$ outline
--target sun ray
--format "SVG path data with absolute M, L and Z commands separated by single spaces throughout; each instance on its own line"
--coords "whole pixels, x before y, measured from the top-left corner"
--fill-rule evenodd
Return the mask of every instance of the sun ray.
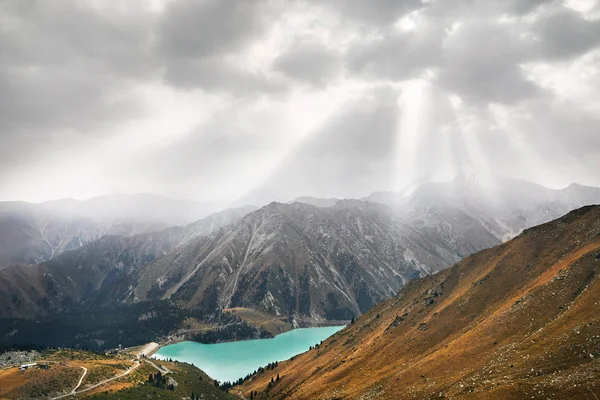
M 393 177 L 394 181 L 392 186 L 395 191 L 399 191 L 410 185 L 418 177 L 417 164 L 417 152 L 419 144 L 419 133 L 423 125 L 424 89 L 427 82 L 421 79 L 406 82 L 402 94 L 398 100 L 399 113 L 401 116 L 398 121 L 396 139 L 396 152 Z

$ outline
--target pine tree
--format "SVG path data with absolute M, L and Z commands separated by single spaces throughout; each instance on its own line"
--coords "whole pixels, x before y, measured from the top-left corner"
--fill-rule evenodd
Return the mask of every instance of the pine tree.
M 279 373 L 278 375 L 277 373 L 276 381 L 278 382 L 280 379 Z

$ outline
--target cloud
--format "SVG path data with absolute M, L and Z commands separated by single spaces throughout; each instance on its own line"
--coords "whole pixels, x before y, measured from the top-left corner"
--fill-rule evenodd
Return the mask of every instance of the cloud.
M 442 47 L 442 61 L 437 81 L 451 92 L 455 93 L 469 101 L 486 104 L 492 102 L 509 104 L 519 100 L 532 97 L 540 94 L 541 90 L 537 85 L 527 79 L 521 70 L 520 64 L 526 60 L 533 46 L 527 38 L 522 37 L 519 27 L 511 27 L 504 23 L 485 20 L 481 21 L 474 21 L 466 22 L 457 28 L 455 32 L 445 37 Z
M 244 69 L 234 57 L 227 58 L 217 57 L 198 58 L 171 60 L 165 72 L 164 79 L 169 83 L 183 89 L 190 89 L 199 87 L 206 91 L 224 93 L 232 93 L 236 95 L 253 95 L 267 93 L 281 93 L 287 91 L 287 83 L 281 77 L 268 75 L 261 71 Z
M 157 45 L 159 52 L 167 58 L 200 58 L 240 50 L 243 46 L 263 32 L 265 28 L 265 2 L 243 1 L 226 2 L 217 0 L 177 0 L 168 4 L 160 20 L 157 35 Z
M 326 0 L 317 2 L 330 7 L 343 16 L 362 23 L 368 24 L 375 27 L 382 27 L 393 23 L 402 16 L 410 12 L 420 9 L 423 5 L 422 0 L 406 0 L 402 1 L 388 0 L 372 0 L 368 2 L 360 0 Z
M 600 20 L 590 20 L 586 19 L 579 13 L 565 7 L 562 7 L 545 12 L 533 25 L 532 30 L 538 41 L 538 52 L 540 57 L 550 59 L 559 59 L 572 58 L 580 55 L 600 45 Z
M 67 146 L 77 141 L 81 142 L 98 130 L 116 126 L 120 123 L 143 113 L 143 106 L 129 97 L 129 88 L 149 76 L 153 68 L 147 56 L 152 16 L 141 9 L 133 14 L 112 9 L 101 12 L 85 2 L 58 0 L 50 3 L 34 1 L 4 2 L 0 4 L 0 122 L 0 172 L 6 173 L 9 166 L 23 165 L 29 159 L 53 153 L 54 148 Z
M 249 45 L 263 36 L 268 29 L 268 17 L 274 10 L 264 1 L 239 1 L 227 2 L 216 0 L 177 0 L 168 4 L 157 25 L 155 47 L 156 54 L 164 66 L 164 79 L 169 83 L 182 88 L 201 88 L 206 91 L 244 95 L 285 91 L 285 84 L 282 79 L 267 76 L 263 71 L 247 68 L 244 54 L 240 54 Z
M 534 11 L 539 7 L 545 4 L 556 2 L 556 0 L 513 0 L 507 1 L 505 3 L 506 8 L 505 9 L 509 14 L 524 15 Z
M 556 186 L 573 181 L 600 185 L 599 177 L 585 172 L 597 166 L 598 143 L 600 29 L 599 6 L 570 0 L 407 0 L 308 0 L 293 2 L 260 1 L 178 0 L 102 2 L 94 0 L 19 1 L 0 2 L 0 198 L 31 199 L 99 194 L 115 190 L 142 190 L 191 198 L 232 198 L 257 188 L 286 199 L 300 195 L 355 196 L 382 189 L 393 189 L 397 174 L 424 176 L 466 160 L 496 173 L 515 176 Z M 532 170 L 551 171 L 546 177 Z
M 314 43 L 301 43 L 288 48 L 285 52 L 275 59 L 273 66 L 274 69 L 282 72 L 290 78 L 306 83 L 317 86 L 325 85 L 334 81 L 338 78 L 342 71 L 342 66 L 341 57 L 333 51 L 320 44 Z
M 442 55 L 441 40 L 444 31 L 424 20 L 415 30 L 408 32 L 391 31 L 385 35 L 365 40 L 357 40 L 355 45 L 349 50 L 347 63 L 350 71 L 370 79 L 381 79 L 404 80 L 420 75 L 426 69 L 440 64 Z

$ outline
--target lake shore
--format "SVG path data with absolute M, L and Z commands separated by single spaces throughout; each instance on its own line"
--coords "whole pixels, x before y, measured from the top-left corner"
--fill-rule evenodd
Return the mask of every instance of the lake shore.
M 214 379 L 223 382 L 232 382 L 244 377 L 258 369 L 276 361 L 283 361 L 302 353 L 343 329 L 345 325 L 340 326 L 333 326 L 305 328 L 299 328 L 277 335 L 274 338 L 247 340 L 214 344 L 204 344 L 191 341 L 172 342 L 161 346 L 159 350 L 154 354 L 154 358 L 165 360 L 172 359 L 177 361 L 190 363 L 201 369 Z

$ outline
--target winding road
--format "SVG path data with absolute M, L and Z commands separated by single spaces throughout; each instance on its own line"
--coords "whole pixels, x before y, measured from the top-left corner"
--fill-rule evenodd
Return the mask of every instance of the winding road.
M 89 370 L 85 367 L 81 366 L 81 367 L 84 371 L 84 372 L 80 378 L 78 383 L 75 388 L 71 391 L 71 393 L 75 393 L 76 391 L 81 385 L 88 371 Z
M 54 400 L 64 398 L 89 391 L 98 387 L 106 383 L 120 378 L 129 374 L 140 366 L 142 364 L 138 361 L 135 361 L 134 365 L 124 372 L 118 375 L 100 382 L 92 386 L 82 390 L 76 392 L 76 390 L 81 384 L 88 370 L 84 367 L 80 367 L 85 370 L 78 384 L 70 393 L 55 397 L 51 399 Z

